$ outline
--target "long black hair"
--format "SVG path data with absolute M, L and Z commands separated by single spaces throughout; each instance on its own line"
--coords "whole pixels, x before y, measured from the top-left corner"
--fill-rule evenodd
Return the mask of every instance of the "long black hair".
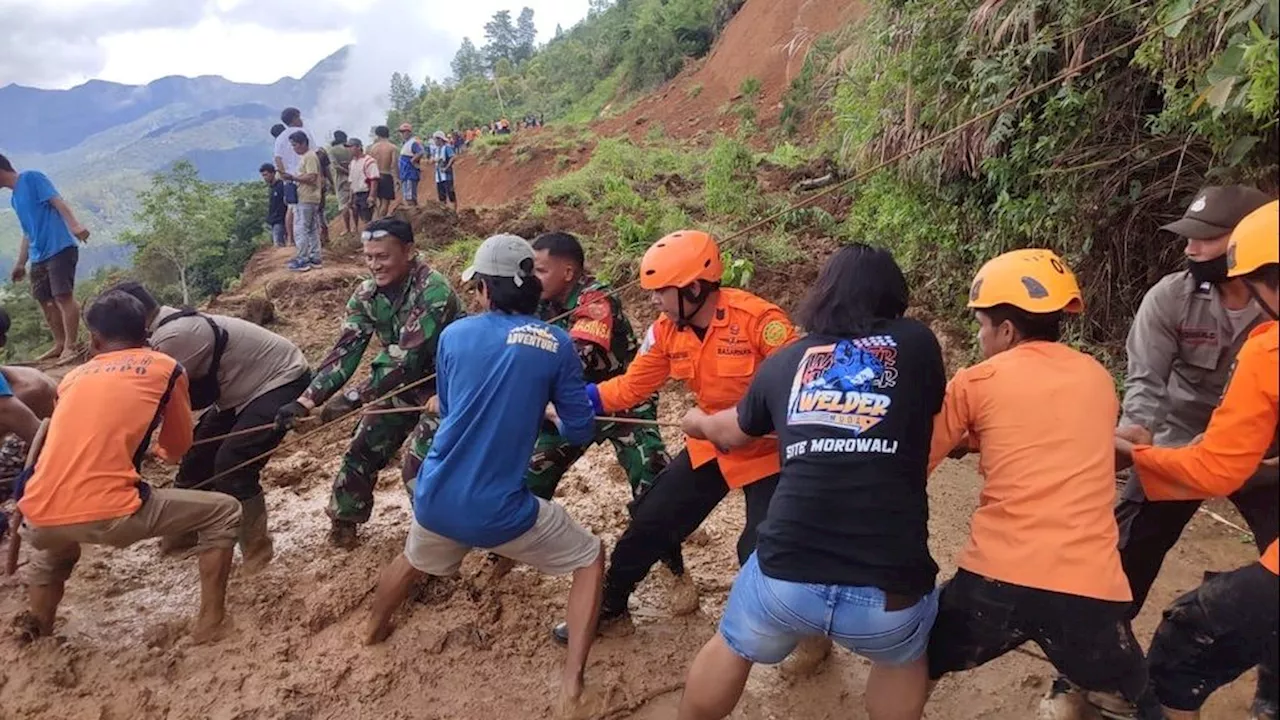
M 879 323 L 902 317 L 908 306 L 909 295 L 906 280 L 899 266 L 888 251 L 860 243 L 855 243 L 842 248 L 829 258 L 814 285 L 805 298 L 797 315 L 800 324 L 809 332 L 828 336 L 847 337 L 866 335 Z

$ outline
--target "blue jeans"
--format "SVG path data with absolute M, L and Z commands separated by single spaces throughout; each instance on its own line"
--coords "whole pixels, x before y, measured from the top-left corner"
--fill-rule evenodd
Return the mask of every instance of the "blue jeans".
M 319 262 L 321 258 L 320 239 L 320 227 L 319 223 L 323 221 L 320 214 L 320 205 L 315 203 L 298 203 L 294 208 L 294 239 L 297 250 L 295 259 L 299 262 Z
M 287 234 L 285 224 L 282 222 L 270 225 L 270 232 L 274 247 L 278 248 L 285 247 L 287 243 Z
M 754 552 L 741 570 L 734 584 L 720 624 L 720 633 L 729 647 L 738 655 L 755 663 L 776 664 L 785 659 L 804 637 L 823 636 L 877 664 L 904 665 L 924 656 L 938 607 L 938 592 L 936 588 L 911 607 L 895 611 L 885 611 L 885 593 L 877 588 L 788 582 L 771 578 L 762 572 Z

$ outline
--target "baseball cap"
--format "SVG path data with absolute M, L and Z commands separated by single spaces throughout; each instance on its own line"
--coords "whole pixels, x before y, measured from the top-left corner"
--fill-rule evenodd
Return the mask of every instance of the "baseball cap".
M 1252 212 L 1267 203 L 1272 198 L 1257 189 L 1241 185 L 1227 186 L 1210 186 L 1199 191 L 1182 218 L 1159 228 L 1181 237 L 1201 240 L 1215 238 L 1230 234 L 1237 224 Z
M 402 123 L 399 127 L 399 131 L 412 131 L 412 125 L 406 122 L 407 123 Z
M 436 131 L 433 135 L 433 139 L 447 140 L 446 134 L 441 131 Z
M 462 272 L 462 281 L 469 282 L 478 274 L 494 277 L 512 278 L 516 286 L 523 286 L 523 278 L 528 277 L 532 271 L 522 269 L 521 265 L 527 260 L 532 264 L 536 254 L 526 240 L 518 236 L 510 234 L 499 234 L 488 238 L 477 248 L 472 265 Z

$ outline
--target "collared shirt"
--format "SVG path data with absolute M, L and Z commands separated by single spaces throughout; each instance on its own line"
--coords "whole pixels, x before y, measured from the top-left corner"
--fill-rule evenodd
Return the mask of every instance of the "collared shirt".
M 373 279 L 364 280 L 347 302 L 347 317 L 337 342 L 321 363 L 310 386 L 303 396 L 314 404 L 320 405 L 344 386 L 354 374 L 370 341 L 377 336 L 383 349 L 371 361 L 369 378 L 348 393 L 348 398 L 361 403 L 368 402 L 410 382 L 416 381 L 435 371 L 436 355 L 440 334 L 444 327 L 465 314 L 460 299 L 444 277 L 416 258 L 397 294 L 381 292 Z M 435 383 L 430 381 L 403 396 L 405 400 L 422 404 L 434 393 Z
M 682 380 L 693 393 L 699 408 L 709 414 L 734 407 L 746 393 L 757 370 L 764 359 L 794 338 L 794 328 L 784 312 L 775 305 L 742 290 L 723 288 L 719 291 L 713 320 L 702 339 L 690 328 L 679 329 L 675 323 L 663 314 L 649 329 L 643 350 L 623 374 L 597 386 L 605 412 L 626 410 L 646 400 L 669 379 Z M 709 441 L 686 438 L 686 446 L 695 469 L 715 460 L 730 487 L 740 487 L 780 472 L 777 440 L 762 438 L 723 454 Z
M 291 341 L 253 323 L 237 318 L 209 314 L 209 318 L 227 333 L 227 343 L 219 366 L 218 379 L 220 395 L 216 406 L 221 410 L 233 409 L 238 412 L 249 403 L 268 392 L 294 381 L 308 372 L 308 364 L 301 350 Z M 204 378 L 209 372 L 213 357 L 215 340 L 212 329 L 206 320 L 198 316 L 175 319 L 161 325 L 164 320 L 180 312 L 177 308 L 163 306 L 149 330 L 151 347 L 175 358 L 194 379 Z
M 1193 500 L 1228 495 L 1243 486 L 1275 441 L 1280 401 L 1280 324 L 1272 321 L 1255 328 L 1239 353 L 1233 375 L 1221 404 L 1213 414 L 1201 442 L 1181 448 L 1139 446 L 1134 449 L 1133 459 L 1148 497 L 1154 500 Z M 1264 551 L 1261 562 L 1270 572 L 1280 574 L 1280 552 L 1274 540 Z
M 1239 312 L 1225 309 L 1218 289 L 1207 283 L 1197 283 L 1187 270 L 1166 275 L 1147 292 L 1132 324 L 1127 342 L 1128 366 L 1121 424 L 1141 425 L 1153 433 L 1156 446 L 1181 447 L 1204 431 L 1227 386 L 1233 361 L 1252 329 L 1264 320 L 1262 311 L 1253 302 Z M 1260 467 L 1254 475 L 1256 481 L 1274 483 L 1280 475 L 1276 468 Z M 1134 495 L 1141 485 L 1133 483 L 1129 493 Z
M 588 276 L 580 279 L 570 291 L 563 305 L 553 301 L 545 301 L 540 304 L 538 314 L 541 319 L 569 332 L 582 363 L 587 381 L 598 383 L 621 374 L 638 352 L 639 343 L 618 297 L 612 294 L 608 285 Z

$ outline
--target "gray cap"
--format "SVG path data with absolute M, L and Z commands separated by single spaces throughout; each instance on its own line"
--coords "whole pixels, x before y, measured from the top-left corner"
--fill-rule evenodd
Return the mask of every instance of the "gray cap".
M 480 245 L 475 254 L 472 265 L 462 272 L 463 281 L 469 282 L 478 274 L 494 277 L 512 278 L 516 286 L 522 286 L 524 277 L 528 277 L 531 271 L 522 270 L 521 265 L 527 259 L 531 264 L 535 257 L 535 252 L 526 240 L 513 234 L 499 234 L 488 238 Z
M 1200 190 L 1182 218 L 1159 228 L 1179 236 L 1192 239 L 1206 240 L 1228 235 L 1243 218 L 1271 200 L 1270 196 L 1254 188 L 1240 185 L 1223 187 L 1211 186 Z

